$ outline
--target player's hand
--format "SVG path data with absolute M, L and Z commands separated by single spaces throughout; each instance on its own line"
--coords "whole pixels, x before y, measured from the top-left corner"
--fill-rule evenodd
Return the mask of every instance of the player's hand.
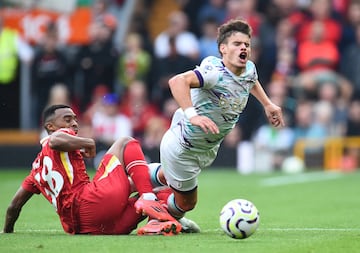
M 218 126 L 209 118 L 205 116 L 197 115 L 195 116 L 194 116 L 189 120 L 192 125 L 198 126 L 206 133 L 218 134 L 219 132 Z
M 88 146 L 90 147 L 83 148 L 80 150 L 83 156 L 83 157 L 88 158 L 94 158 L 96 155 L 96 148 L 95 144 L 92 146 Z
M 281 107 L 278 106 L 272 103 L 264 107 L 265 111 L 268 120 L 272 126 L 277 127 L 281 127 L 285 126 L 285 125 L 282 112 Z

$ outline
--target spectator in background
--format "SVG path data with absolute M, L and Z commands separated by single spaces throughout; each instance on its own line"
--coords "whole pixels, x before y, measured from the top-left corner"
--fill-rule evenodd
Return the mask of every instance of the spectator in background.
M 294 18 L 290 15 L 296 14 L 302 14 L 298 8 L 295 0 L 286 1 L 278 0 L 266 1 L 269 2 L 264 5 L 264 12 L 263 21 L 259 28 L 259 41 L 261 41 L 261 54 L 258 61 L 258 71 L 262 81 L 265 84 L 270 82 L 274 75 L 294 75 L 296 71 L 295 64 L 294 64 L 297 45 L 295 37 L 295 33 L 297 24 L 297 19 L 303 20 L 302 15 L 298 18 Z M 265 1 L 260 1 L 259 4 L 264 4 Z
M 146 86 L 144 82 L 139 80 L 134 80 L 130 85 L 127 93 L 121 103 L 120 108 L 120 112 L 126 115 L 130 119 L 132 126 L 133 136 L 137 139 L 142 140 L 145 130 L 146 126 L 151 118 L 159 115 L 159 111 L 157 107 L 149 101 Z
M 285 127 L 279 128 L 274 127 L 268 123 L 262 124 L 259 128 L 255 130 L 252 140 L 254 145 L 255 163 L 255 170 L 258 171 L 268 172 L 280 168 L 285 158 L 289 157 L 291 155 L 294 142 L 294 132 L 292 127 L 294 126 L 294 115 L 296 106 L 296 102 L 289 96 L 287 80 L 279 78 L 278 80 L 274 78 L 267 87 L 267 92 L 271 100 L 282 108 L 285 122 Z
M 225 21 L 227 21 L 236 18 L 240 18 L 247 21 L 252 28 L 253 30 L 253 38 L 259 36 L 259 33 L 260 27 L 263 22 L 263 18 L 262 14 L 257 11 L 257 5 L 258 1 L 256 0 L 228 0 L 226 3 L 226 7 L 227 15 L 225 19 Z
M 325 81 L 330 81 L 337 84 L 341 92 L 340 95 L 346 100 L 349 95 L 349 89 L 351 89 L 350 83 L 343 77 L 337 71 L 340 61 L 340 54 L 337 46 L 333 41 L 324 39 L 325 34 L 329 33 L 325 29 L 323 22 L 315 21 L 311 23 L 313 27 L 311 38 L 311 41 L 304 41 L 299 43 L 297 63 L 301 72 L 299 74 L 296 78 L 294 83 L 297 97 L 302 96 L 312 99 L 316 99 L 317 93 L 318 85 Z
M 359 93 L 360 91 L 360 22 L 357 26 L 356 24 L 355 30 L 356 40 L 343 50 L 343 53 L 341 59 L 340 69 L 340 73 L 351 82 L 353 89 L 355 93 Z
M 154 117 L 149 120 L 146 126 L 144 134 L 143 143 L 144 147 L 148 149 L 156 148 L 160 148 L 160 143 L 163 136 L 166 131 L 170 126 L 172 117 L 176 111 L 179 107 L 175 99 L 171 97 L 165 101 L 162 107 L 162 111 L 159 115 L 155 115 Z
M 294 143 L 301 139 L 309 141 L 313 144 L 308 145 L 305 151 L 309 154 L 317 154 L 323 150 L 323 146 L 326 139 L 332 136 L 338 136 L 335 126 L 333 122 L 334 113 L 333 108 L 329 102 L 325 101 L 312 102 L 310 101 L 303 101 L 298 104 L 295 112 L 296 124 L 294 128 L 295 137 L 294 139 Z
M 117 19 L 109 12 L 109 5 L 110 1 L 108 0 L 95 0 L 93 1 L 92 10 L 92 20 L 95 21 L 102 22 L 107 19 L 108 20 L 110 21 L 110 19 L 114 21 Z
M 278 104 L 282 107 L 283 113 L 286 117 L 286 126 L 291 127 L 295 126 L 294 125 L 294 116 L 297 104 L 297 101 L 290 95 L 290 91 L 291 87 L 290 84 L 290 80 L 285 78 L 279 77 L 274 76 L 274 77 L 271 81 L 267 86 L 267 92 L 272 99 Z
M 171 121 L 172 118 L 175 112 L 179 107 L 179 106 L 175 99 L 173 97 L 168 99 L 163 103 L 165 104 L 161 107 L 162 109 L 162 113 L 164 117 L 165 117 L 168 122 L 168 128 L 170 127 Z
M 347 118 L 346 121 L 346 125 L 345 136 L 350 137 L 360 136 L 360 98 L 359 94 L 354 94 L 349 105 Z
M 295 98 L 300 100 L 303 99 L 308 99 L 315 100 L 317 99 L 319 86 L 324 82 L 330 82 L 336 85 L 339 91 L 339 99 L 345 101 L 349 101 L 353 89 L 351 83 L 345 78 L 337 72 L 333 71 L 313 72 L 310 71 L 301 73 L 294 77 L 293 81 L 291 82 L 292 86 L 292 91 Z
M 360 1 L 358 0 L 350 0 L 347 7 L 346 11 L 343 15 L 342 30 L 341 42 L 340 43 L 339 50 L 342 52 L 350 45 L 354 43 L 356 40 L 356 28 L 359 24 L 360 26 Z
M 294 133 L 292 128 L 287 126 L 280 129 L 275 128 L 269 124 L 265 124 L 258 128 L 254 135 L 253 141 L 255 152 L 255 165 L 256 171 L 271 171 L 275 169 L 279 169 L 285 158 L 289 157 L 292 153 L 292 151 L 294 140 Z
M 131 83 L 135 80 L 141 80 L 147 82 L 151 66 L 151 57 L 150 53 L 144 50 L 142 46 L 142 39 L 140 35 L 136 33 L 130 33 L 126 38 L 124 51 L 120 55 L 118 64 L 117 69 L 118 83 L 118 87 L 120 91 L 117 93 L 123 94 L 128 88 Z
M 312 109 L 313 107 L 313 103 L 309 100 L 301 100 L 303 101 L 298 101 L 298 102 L 295 113 L 295 117 L 294 138 L 294 143 L 299 140 L 313 137 L 315 137 L 311 135 L 311 129 L 313 121 L 313 113 Z
M 329 137 L 339 136 L 334 121 L 334 108 L 330 102 L 326 101 L 318 101 L 314 103 L 313 112 L 314 112 L 313 119 L 313 128 L 311 134 L 314 138 L 318 138 L 322 141 L 326 141 L 324 140 Z
M 345 133 L 345 137 L 355 137 L 359 138 L 360 134 L 360 99 L 359 94 L 354 94 L 349 105 L 347 118 L 345 123 L 346 125 Z M 355 146 L 354 147 L 348 146 L 344 151 L 344 156 L 342 160 L 342 170 L 349 170 L 353 171 L 359 167 L 360 157 L 360 152 L 359 148 Z
M 93 138 L 94 132 L 93 134 L 92 122 L 94 115 L 97 111 L 100 111 L 103 103 L 103 99 L 105 95 L 110 93 L 110 92 L 107 86 L 101 84 L 96 86 L 91 96 L 91 100 L 89 104 L 87 105 L 85 110 L 82 114 L 82 116 L 80 120 L 82 124 L 82 126 L 79 132 L 79 135 L 84 137 Z
M 172 97 L 170 90 L 168 86 L 168 81 L 170 77 L 174 75 L 182 72 L 185 70 L 191 69 L 196 63 L 193 59 L 185 55 L 180 54 L 177 50 L 175 37 L 169 37 L 169 49 L 170 51 L 168 56 L 161 58 L 157 58 L 155 64 L 153 65 L 152 76 L 154 84 L 155 84 L 152 88 L 152 92 L 151 96 L 153 101 L 161 107 L 163 106 L 164 102 L 168 99 Z
M 199 26 L 199 30 L 203 30 L 203 25 L 206 21 L 210 19 L 215 20 L 215 22 L 219 25 L 225 22 L 226 14 L 226 10 L 225 5 L 226 1 L 224 0 L 208 0 L 205 4 L 200 7 L 197 17 L 197 25 Z
M 326 132 L 322 125 L 315 125 L 315 120 L 314 103 L 309 100 L 303 100 L 298 102 L 296 109 L 295 116 L 295 127 L 293 128 L 294 134 L 294 148 L 298 147 L 299 142 L 305 142 L 304 151 L 305 158 L 307 166 L 321 166 L 321 162 L 319 163 L 318 157 L 322 155 L 325 138 L 324 134 L 327 133 Z M 328 116 L 323 111 L 324 115 L 322 116 Z M 330 107 L 325 106 L 325 110 Z
M 159 148 L 163 136 L 168 128 L 168 123 L 167 119 L 161 116 L 155 116 L 148 120 L 144 130 L 144 134 L 142 142 L 143 147 L 149 149 Z
M 189 21 L 187 16 L 185 12 L 180 11 L 176 11 L 169 14 L 168 26 L 166 30 L 162 31 L 155 39 L 154 44 L 154 51 L 155 57 L 160 58 L 164 58 L 170 55 L 171 51 L 170 38 L 174 38 L 177 52 L 181 55 L 189 57 L 194 60 L 199 60 L 199 43 L 197 38 L 194 34 L 187 30 Z
M 137 4 L 137 8 L 135 8 L 132 16 L 129 22 L 127 29 L 127 33 L 129 34 L 133 33 L 138 34 L 141 36 L 142 44 L 142 48 L 146 51 L 153 55 L 153 39 L 150 34 L 151 33 L 151 29 L 149 29 L 149 22 L 151 22 L 152 16 L 152 12 L 148 10 L 152 9 L 153 1 L 138 1 Z M 118 45 L 118 47 L 120 46 L 121 47 L 120 52 L 123 48 L 123 45 Z
M 273 72 L 273 76 L 278 76 L 278 78 L 282 78 L 287 79 L 292 77 L 296 75 L 295 59 L 296 55 L 295 57 L 294 51 L 289 49 L 289 48 L 284 47 L 280 47 L 277 51 L 277 55 L 275 68 Z
M 86 109 L 83 114 L 82 120 L 84 125 L 91 125 L 91 122 L 95 112 L 98 111 L 102 104 L 104 96 L 109 93 L 110 93 L 110 91 L 106 85 L 103 85 L 101 84 L 96 86 L 91 97 L 91 101 L 90 102 L 87 106 Z
M 78 80 L 77 85 L 79 86 L 80 94 L 78 94 L 79 98 L 82 101 L 81 108 L 82 112 L 89 103 L 92 95 L 96 86 L 100 84 L 105 84 L 112 93 L 114 89 L 114 84 L 116 63 L 118 59 L 118 53 L 113 45 L 111 37 L 111 28 L 104 23 L 99 21 L 94 21 L 90 26 L 89 30 L 90 40 L 89 44 L 81 46 L 76 57 L 75 63 L 76 61 Z
M 217 44 L 217 29 L 219 25 L 219 23 L 217 23 L 216 19 L 212 17 L 208 17 L 210 18 L 205 19 L 202 24 L 201 29 L 202 32 L 200 37 L 199 40 L 200 58 L 204 58 L 211 55 L 219 57 L 220 56 L 218 51 Z
M 55 83 L 51 88 L 49 92 L 48 100 L 46 106 L 42 109 L 44 109 L 49 106 L 58 104 L 62 104 L 66 105 L 71 106 L 73 110 L 77 115 L 79 119 L 81 119 L 81 115 L 79 107 L 72 99 L 70 91 L 68 87 L 68 86 L 63 83 Z
M 296 75 L 296 62 L 295 64 L 296 57 L 296 53 L 298 45 L 297 46 L 296 40 L 294 36 L 294 27 L 288 19 L 284 18 L 278 22 L 276 29 L 275 42 L 277 55 L 276 56 L 276 61 L 275 72 L 274 74 L 282 76 L 284 78 Z
M 317 97 L 317 101 L 321 101 L 328 102 L 332 106 L 333 110 L 333 118 L 331 122 L 334 126 L 333 134 L 341 136 L 345 134 L 345 125 L 347 116 L 347 112 L 350 100 L 350 96 L 348 99 L 344 99 L 344 96 L 341 96 L 341 92 L 340 88 L 338 84 L 330 81 L 325 81 L 318 85 Z
M 311 29 L 308 34 L 307 39 L 300 41 L 298 47 L 297 64 L 301 72 L 302 71 L 315 71 L 330 70 L 335 71 L 339 65 L 340 56 L 337 45 L 334 41 L 328 40 L 325 39 L 327 32 L 322 21 L 313 21 L 309 26 Z
M 345 16 L 349 7 L 349 5 L 352 0 L 332 0 L 332 4 L 333 8 L 337 15 L 341 16 Z
M 279 27 L 279 23 L 287 19 L 287 18 L 291 12 L 292 14 L 295 9 L 297 11 L 295 1 L 282 1 L 272 0 L 270 1 L 259 1 L 259 6 L 263 5 L 263 21 L 259 28 L 259 37 L 263 51 L 263 55 L 261 61 L 266 61 L 266 69 L 270 69 L 269 71 L 273 70 L 275 64 L 276 58 L 276 54 L 278 43 L 282 41 L 277 38 L 284 37 L 284 40 L 287 41 L 287 37 L 283 31 L 287 31 L 287 29 L 283 29 Z M 271 79 L 269 78 L 264 82 L 267 82 Z M 271 77 L 271 74 L 267 74 L 267 76 Z
M 16 31 L 7 27 L 3 23 L 3 19 L 0 15 L 0 117 L 1 119 L 0 128 L 18 128 L 20 125 L 20 78 L 19 71 L 21 62 L 29 64 L 33 56 L 32 48 L 21 37 Z
M 104 151 L 108 149 L 112 144 L 116 140 L 122 137 L 132 136 L 132 124 L 129 118 L 125 115 L 119 112 L 119 99 L 117 95 L 113 93 L 108 93 L 101 99 L 101 104 L 94 113 L 91 120 L 92 132 L 92 136 L 95 140 L 98 153 L 102 156 Z
M 59 48 L 58 28 L 57 28 L 55 23 L 49 23 L 43 37 L 35 48 L 35 56 L 32 63 L 31 72 L 32 76 L 31 79 L 32 85 L 31 89 L 35 104 L 35 118 L 41 118 L 41 114 L 49 100 L 49 92 L 56 83 L 63 83 L 67 84 L 70 83 L 68 64 L 69 63 L 63 50 Z M 70 93 L 72 88 L 67 87 Z
M 81 117 L 81 114 L 79 108 L 79 106 L 73 102 L 70 91 L 67 85 L 66 85 L 62 83 L 55 83 L 50 89 L 46 103 L 44 106 L 43 110 L 48 107 L 54 105 L 61 104 L 69 106 L 73 107 L 72 108 L 72 109 L 77 116 L 80 121 Z M 45 129 L 41 128 L 40 139 L 40 140 L 48 135 Z
M 251 38 L 251 50 L 250 60 L 260 65 L 262 64 L 259 61 L 261 53 L 262 53 L 261 44 L 260 40 L 256 37 L 252 37 L 254 38 Z
M 117 28 L 117 21 L 115 17 L 111 14 L 110 13 L 106 13 L 103 17 L 102 24 L 103 22 L 104 28 L 101 30 L 103 31 L 102 36 L 104 43 L 107 43 L 109 47 L 113 47 L 114 46 L 113 43 L 115 43 L 114 38 Z
M 198 37 L 200 34 L 199 28 L 197 23 L 198 15 L 199 12 L 201 8 L 204 4 L 208 2 L 208 0 L 198 0 L 194 1 L 184 0 L 177 0 L 175 1 L 178 7 L 178 10 L 180 10 L 184 13 L 185 13 L 187 17 L 189 22 L 188 23 L 187 30 L 192 33 L 196 36 Z
M 318 22 L 322 23 L 324 31 L 327 31 L 323 35 L 322 39 L 326 41 L 330 41 L 338 45 L 340 41 L 342 32 L 342 28 L 340 22 L 333 17 L 332 0 L 312 0 L 308 9 L 310 14 L 307 19 L 303 19 L 297 32 L 296 36 L 299 43 L 303 41 L 307 40 L 312 32 L 314 22 Z

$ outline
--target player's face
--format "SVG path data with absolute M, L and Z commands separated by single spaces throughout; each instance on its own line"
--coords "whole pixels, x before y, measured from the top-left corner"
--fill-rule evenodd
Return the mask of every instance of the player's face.
M 220 45 L 220 50 L 222 54 L 223 61 L 226 67 L 236 75 L 240 75 L 244 70 L 247 62 L 250 56 L 251 51 L 250 44 L 250 40 L 249 36 L 240 32 L 236 32 L 229 37 L 228 38 L 226 43 Z
M 78 120 L 76 115 L 71 108 L 60 108 L 55 111 L 54 119 L 52 122 L 53 131 L 55 131 L 61 128 L 69 128 L 73 130 L 77 135 L 78 131 Z

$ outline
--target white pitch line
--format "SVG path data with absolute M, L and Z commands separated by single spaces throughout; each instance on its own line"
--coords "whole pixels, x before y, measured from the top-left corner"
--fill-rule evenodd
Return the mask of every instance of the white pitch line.
M 16 232 L 39 232 L 37 233 L 42 232 L 51 233 L 58 232 L 62 232 L 66 233 L 62 230 L 58 229 L 18 229 L 20 230 L 16 230 Z
M 273 177 L 265 179 L 262 180 L 260 184 L 263 186 L 276 186 L 292 184 L 301 183 L 305 183 L 319 181 L 331 180 L 336 179 L 342 176 L 340 173 L 330 172 L 310 172 L 312 173 L 307 173 L 290 175 Z
M 360 232 L 360 228 L 260 228 L 257 230 L 262 231 L 282 231 L 287 232 L 292 231 L 296 232 L 297 231 L 315 231 L 334 232 Z M 202 230 L 202 232 L 222 232 L 222 229 L 218 228 L 220 229 L 212 229 Z
M 259 228 L 259 230 L 277 231 L 324 231 L 347 232 L 354 232 L 360 231 L 360 228 L 262 228 L 264 229 Z

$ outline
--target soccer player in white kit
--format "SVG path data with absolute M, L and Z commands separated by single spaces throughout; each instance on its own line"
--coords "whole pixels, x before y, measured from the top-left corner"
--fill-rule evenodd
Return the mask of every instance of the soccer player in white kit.
M 180 218 L 188 211 L 195 207 L 197 200 L 197 194 L 198 176 L 201 170 L 211 165 L 216 157 L 220 145 L 224 138 L 234 127 L 246 105 L 250 94 L 254 95 L 261 104 L 270 123 L 277 128 L 284 125 L 281 108 L 270 101 L 258 80 L 255 64 L 249 60 L 251 49 L 251 27 L 245 22 L 241 20 L 231 20 L 218 28 L 218 46 L 221 58 L 211 56 L 204 58 L 199 66 L 192 70 L 176 75 L 169 80 L 169 85 L 174 98 L 178 103 L 180 107 L 176 112 L 173 117 L 171 126 L 162 139 L 160 150 L 161 166 L 153 166 L 151 172 L 152 180 L 161 185 L 168 185 L 174 190 L 167 202 L 169 212 L 175 217 Z

